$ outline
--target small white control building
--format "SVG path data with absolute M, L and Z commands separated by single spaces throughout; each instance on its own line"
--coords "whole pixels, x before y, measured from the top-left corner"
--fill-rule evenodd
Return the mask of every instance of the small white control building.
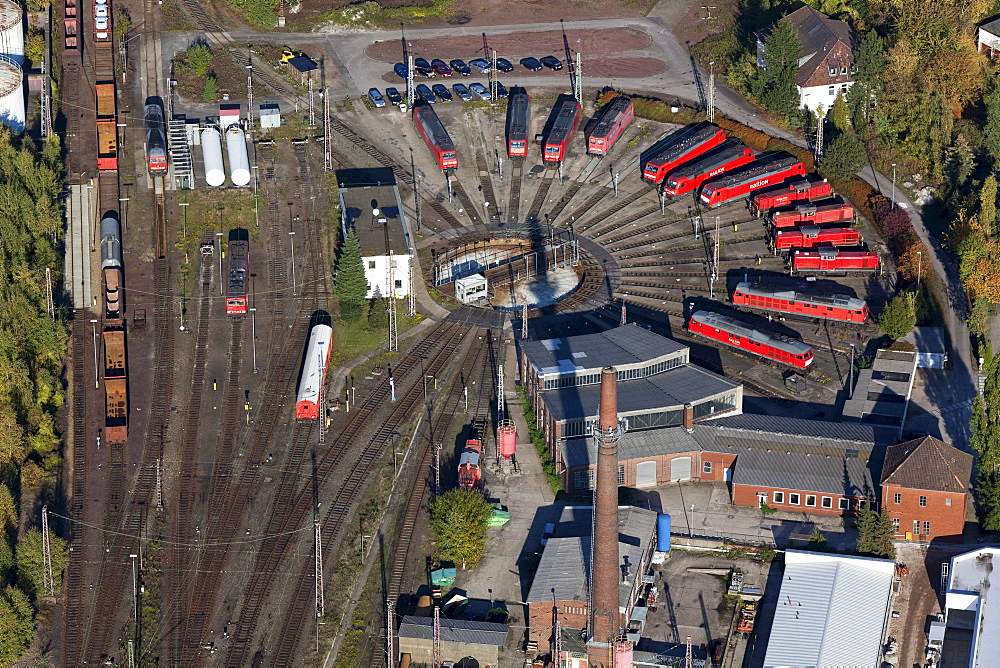
M 475 305 L 487 299 L 488 291 L 488 281 L 483 275 L 478 273 L 467 277 L 457 279 L 455 282 L 455 296 L 458 301 L 464 304 Z

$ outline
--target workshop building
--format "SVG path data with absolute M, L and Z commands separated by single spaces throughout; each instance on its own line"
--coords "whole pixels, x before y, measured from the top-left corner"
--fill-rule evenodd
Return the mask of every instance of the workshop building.
M 457 663 L 469 657 L 475 659 L 480 666 L 499 666 L 499 652 L 507 643 L 508 625 L 486 622 L 449 619 L 442 617 L 440 621 L 440 661 Z M 434 621 L 432 617 L 404 616 L 398 631 L 398 656 L 395 664 L 400 666 L 403 656 L 409 655 L 411 665 L 434 665 Z

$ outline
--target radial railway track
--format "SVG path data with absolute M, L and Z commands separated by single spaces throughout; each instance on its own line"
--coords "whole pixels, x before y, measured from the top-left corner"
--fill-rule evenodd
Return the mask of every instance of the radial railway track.
M 555 179 L 551 176 L 543 176 L 540 180 L 538 188 L 527 213 L 526 222 L 537 221 L 541 214 L 541 210 L 546 200 L 550 187 Z
M 465 189 L 461 184 L 456 182 L 452 186 L 455 194 L 464 208 L 466 213 L 469 217 L 470 225 L 475 225 L 483 222 L 479 213 L 478 206 L 467 193 Z
M 584 185 L 583 181 L 574 181 L 549 212 L 549 221 L 554 224 L 565 208 L 573 199 Z
M 640 190 L 626 195 L 620 196 L 609 208 L 602 211 L 598 214 L 587 220 L 586 224 L 582 225 L 577 231 L 584 232 L 599 224 L 612 224 L 618 221 L 613 221 L 611 217 L 648 193 L 644 190 Z M 581 207 L 580 213 L 590 213 L 593 209 L 590 207 Z M 602 196 L 596 199 L 592 206 L 596 206 L 597 202 L 607 193 L 597 193 Z
M 512 166 L 511 171 L 511 184 L 506 215 L 508 222 L 512 224 L 519 222 L 519 212 L 523 174 L 524 163 L 524 159 L 513 159 L 511 162 Z
M 495 194 L 491 177 L 490 178 L 488 164 L 481 151 L 477 150 L 476 155 L 477 168 L 479 172 L 480 184 L 485 201 L 489 203 L 487 207 L 487 219 L 498 218 L 498 214 L 500 206 Z M 492 211 L 492 215 L 488 214 Z

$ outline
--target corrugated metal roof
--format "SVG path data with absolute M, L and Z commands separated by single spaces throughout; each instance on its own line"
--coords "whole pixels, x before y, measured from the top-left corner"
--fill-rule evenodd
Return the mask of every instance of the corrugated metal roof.
M 618 445 L 618 453 L 619 461 L 625 461 L 700 450 L 700 445 L 687 431 L 680 427 L 673 427 L 624 433 Z M 561 442 L 562 460 L 566 467 L 572 468 L 593 465 L 596 461 L 594 438 L 573 438 Z
M 645 378 L 621 381 L 617 385 L 619 414 L 625 416 L 652 410 L 683 407 L 684 403 L 696 403 L 735 389 L 739 384 L 701 368 L 687 364 Z M 597 419 L 600 395 L 600 384 L 556 389 L 539 393 L 550 416 L 557 421 L 566 420 Z
M 442 641 L 469 644 L 491 645 L 502 647 L 506 644 L 508 627 L 503 624 L 485 622 L 449 619 L 441 618 L 440 623 Z M 429 640 L 433 639 L 433 627 L 434 621 L 432 617 L 404 616 L 399 629 L 399 637 Z
M 698 423 L 695 429 L 695 438 L 701 442 L 704 438 L 708 441 L 707 445 L 714 441 L 715 435 L 722 433 L 732 436 L 751 433 L 759 435 L 766 434 L 777 442 L 798 443 L 821 439 L 825 441 L 841 441 L 847 447 L 857 448 L 859 443 L 885 443 L 882 433 L 870 425 L 834 422 L 744 413 L 740 415 L 721 417 L 708 422 Z M 713 435 L 708 426 L 716 430 Z
M 593 334 L 531 341 L 522 341 L 521 345 L 529 361 L 539 374 L 574 373 L 590 370 L 598 370 L 606 366 L 624 366 L 647 362 L 660 357 L 665 357 L 686 350 L 686 346 L 641 327 L 635 326 L 624 326 Z
M 876 485 L 872 482 L 878 476 L 872 476 L 871 469 L 877 470 L 879 460 L 868 462 L 859 459 L 805 454 L 793 452 L 747 448 L 733 451 L 738 454 L 735 464 L 732 485 L 745 485 L 849 496 L 870 496 L 876 493 Z
M 878 666 L 895 565 L 891 560 L 825 554 L 788 550 L 785 555 L 785 568 L 764 662 L 764 668 L 796 666 Z

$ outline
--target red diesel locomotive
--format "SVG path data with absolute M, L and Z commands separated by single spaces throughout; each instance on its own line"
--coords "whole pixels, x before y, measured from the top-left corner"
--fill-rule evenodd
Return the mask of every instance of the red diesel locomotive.
M 861 237 L 859 231 L 854 228 L 821 228 L 814 226 L 805 226 L 797 229 L 781 230 L 776 233 L 774 240 L 774 249 L 779 250 L 788 250 L 798 248 L 812 248 L 820 246 L 857 246 L 861 244 Z
M 232 316 L 245 316 L 248 312 L 248 305 L 247 300 L 249 284 L 249 231 L 243 227 L 230 230 L 228 238 L 228 272 L 226 294 L 226 314 Z
M 750 210 L 758 216 L 771 209 L 788 206 L 798 201 L 811 201 L 829 197 L 833 194 L 832 187 L 826 179 L 814 183 L 804 179 L 790 182 L 777 188 L 768 190 L 754 195 L 750 202 Z
M 732 303 L 751 310 L 757 310 L 769 313 L 781 313 L 860 324 L 866 323 L 870 314 L 865 300 L 847 295 L 803 292 L 790 289 L 780 289 L 771 285 L 754 285 L 749 282 L 739 282 L 732 295 Z
M 729 139 L 722 146 L 706 155 L 702 158 L 684 165 L 669 175 L 665 182 L 664 191 L 667 195 L 676 196 L 695 190 L 710 179 L 735 170 L 754 161 L 755 153 L 738 139 Z
M 576 130 L 580 121 L 581 104 L 574 98 L 563 94 L 557 102 L 551 113 L 551 128 L 543 145 L 543 162 L 560 162 L 565 158 L 573 134 Z
M 876 253 L 869 251 L 846 251 L 839 248 L 829 247 L 821 247 L 813 251 L 797 250 L 793 252 L 791 260 L 791 273 L 796 274 L 836 274 L 859 273 L 876 273 L 880 268 L 880 260 Z
M 656 184 L 661 184 L 669 172 L 721 145 L 726 139 L 725 133 L 720 127 L 709 123 L 702 123 L 682 128 L 668 135 L 655 144 L 640 158 L 642 163 L 642 178 Z
M 804 164 L 793 156 L 783 157 L 775 156 L 761 159 L 748 167 L 708 182 L 701 188 L 700 201 L 711 209 L 750 196 L 755 191 L 780 182 L 792 177 L 805 175 L 807 170 Z
M 453 142 L 431 105 L 421 99 L 413 106 L 413 120 L 417 128 L 434 157 L 437 164 L 442 171 L 457 168 L 458 164 L 457 152 Z
M 688 328 L 691 332 L 710 339 L 754 354 L 802 369 L 808 368 L 813 363 L 813 352 L 811 347 L 801 341 L 771 332 L 756 329 L 740 320 L 709 311 L 699 310 L 690 317 Z
M 848 203 L 837 203 L 818 206 L 814 204 L 799 205 L 793 209 L 773 212 L 771 216 L 771 221 L 775 228 L 791 227 L 804 224 L 815 225 L 838 222 L 852 221 L 856 215 L 853 206 Z
M 526 90 L 522 87 L 512 87 L 509 94 L 506 124 L 507 153 L 509 158 L 523 158 L 527 156 L 528 129 L 530 117 L 530 99 Z
M 603 115 L 587 136 L 587 153 L 595 155 L 605 155 L 624 132 L 634 117 L 634 107 L 631 99 L 620 95 L 612 101 L 606 108 Z

